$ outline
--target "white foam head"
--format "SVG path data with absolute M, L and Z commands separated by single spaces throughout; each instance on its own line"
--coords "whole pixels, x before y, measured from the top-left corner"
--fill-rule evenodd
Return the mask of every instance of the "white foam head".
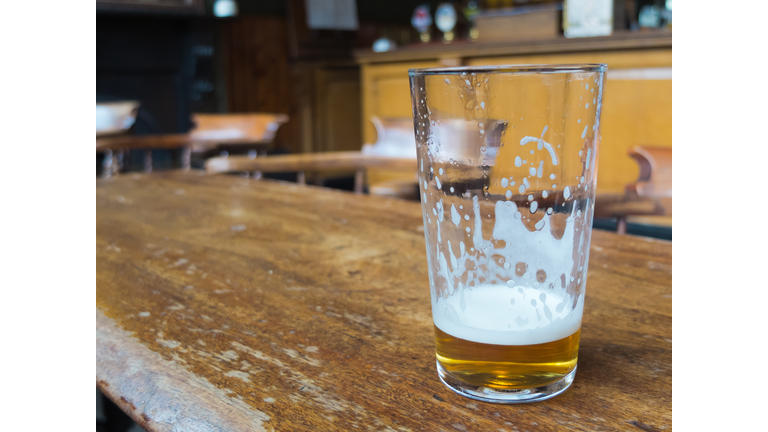
M 446 333 L 459 338 L 480 343 L 504 345 L 527 345 L 551 342 L 571 335 L 580 329 L 583 310 L 583 293 L 579 296 L 577 306 L 572 309 L 573 300 L 569 294 L 559 291 L 518 286 L 509 287 L 505 285 L 496 284 L 467 288 L 462 285 L 454 295 L 439 299 L 433 307 L 433 319 L 436 326 Z

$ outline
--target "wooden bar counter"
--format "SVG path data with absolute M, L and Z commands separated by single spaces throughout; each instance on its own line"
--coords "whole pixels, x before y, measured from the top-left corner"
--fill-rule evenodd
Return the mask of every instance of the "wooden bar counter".
M 96 303 L 97 387 L 148 431 L 299 431 L 360 430 L 413 431 L 547 431 L 552 430 L 661 431 L 672 427 L 671 243 L 595 231 L 593 237 L 578 371 L 573 386 L 560 396 L 535 404 L 499 405 L 476 402 L 454 394 L 439 381 L 435 368 L 434 341 L 420 204 L 311 187 L 192 172 L 164 172 L 151 174 L 131 174 L 97 181 L 97 299 Z
M 473 67 L 518 64 L 604 63 L 608 65 L 601 118 L 601 143 L 597 189 L 601 192 L 621 193 L 625 185 L 638 179 L 638 167 L 627 155 L 627 151 L 636 146 L 672 147 L 672 30 L 654 31 L 617 33 L 611 36 L 567 39 L 563 37 L 534 41 L 512 41 L 504 43 L 470 43 L 462 40 L 447 45 L 439 42 L 406 46 L 390 52 L 376 53 L 369 50 L 359 50 L 354 53 L 361 70 L 362 114 L 361 125 L 364 143 L 376 143 L 376 132 L 371 121 L 372 116 L 383 118 L 412 118 L 408 69 L 453 66 Z M 369 181 L 375 183 L 392 178 L 405 178 L 395 173 L 378 169 L 369 171 Z

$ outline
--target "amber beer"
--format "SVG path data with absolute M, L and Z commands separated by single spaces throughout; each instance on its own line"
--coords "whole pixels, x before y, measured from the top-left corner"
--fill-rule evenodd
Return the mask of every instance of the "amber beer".
M 480 343 L 451 336 L 435 326 L 436 356 L 439 363 L 449 374 L 459 380 L 480 387 L 488 387 L 498 389 L 514 389 L 544 386 L 559 381 L 575 369 L 577 362 L 580 331 L 559 340 L 539 344 L 521 345 L 501 345 Z
M 436 356 L 440 372 L 459 382 L 473 387 L 500 390 L 528 389 L 542 387 L 561 381 L 574 371 L 577 364 L 582 306 L 580 297 L 576 307 L 569 313 L 573 300 L 569 295 L 530 287 L 483 286 L 471 291 L 464 291 L 465 302 L 461 318 L 454 312 L 461 308 L 459 295 L 439 299 L 433 315 L 435 324 Z

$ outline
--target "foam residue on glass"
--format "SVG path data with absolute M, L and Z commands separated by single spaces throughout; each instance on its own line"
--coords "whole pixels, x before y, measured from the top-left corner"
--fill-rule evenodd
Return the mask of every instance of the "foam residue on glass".
M 596 118 L 592 128 L 573 118 L 572 140 L 581 140 L 582 146 L 560 146 L 566 141 L 548 125 L 532 130 L 525 118 L 535 118 L 529 112 L 518 121 L 512 113 L 505 118 L 494 118 L 484 112 L 493 108 L 493 99 L 486 100 L 488 78 L 464 72 L 451 76 L 441 76 L 426 84 L 420 76 L 420 88 L 440 85 L 460 100 L 466 118 L 442 118 L 438 109 L 431 108 L 426 93 L 420 92 L 418 102 L 414 108 L 419 164 L 435 168 L 419 171 L 423 207 L 434 324 L 449 335 L 480 343 L 518 345 L 546 343 L 571 335 L 579 329 L 583 313 L 589 246 L 588 227 L 591 223 L 593 205 L 587 192 L 594 189 L 594 135 L 599 121 L 599 103 L 589 111 Z M 564 178 L 562 163 L 569 158 L 581 161 L 581 172 Z M 514 173 L 494 171 L 503 153 Z M 513 129 L 518 134 L 513 146 L 504 134 Z M 565 156 L 566 150 L 579 156 Z M 603 84 L 595 82 L 601 93 Z M 580 105 L 581 111 L 590 106 Z

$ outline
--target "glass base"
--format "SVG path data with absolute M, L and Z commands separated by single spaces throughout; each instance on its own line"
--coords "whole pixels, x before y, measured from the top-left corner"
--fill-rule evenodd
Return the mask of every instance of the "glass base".
M 437 361 L 437 370 L 441 381 L 450 389 L 458 394 L 478 401 L 504 404 L 536 402 L 546 400 L 562 393 L 569 388 L 575 378 L 576 368 L 559 380 L 553 383 L 543 386 L 524 389 L 511 389 L 507 390 L 495 389 L 488 387 L 478 386 L 461 381 L 450 375 L 448 371 Z

